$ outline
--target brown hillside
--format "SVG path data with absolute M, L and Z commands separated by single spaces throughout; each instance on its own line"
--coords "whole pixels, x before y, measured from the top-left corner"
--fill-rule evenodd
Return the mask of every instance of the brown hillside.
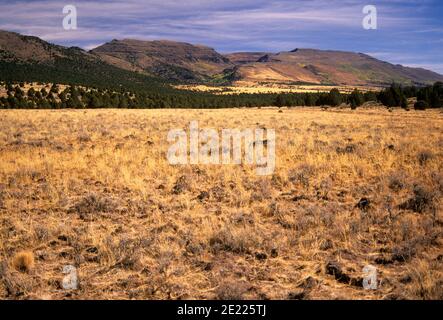
M 443 76 L 431 71 L 422 69 L 405 67 L 381 61 L 362 53 L 358 53 L 335 51 L 326 51 L 310 49 L 297 49 L 290 52 L 284 52 L 262 56 L 258 61 L 240 66 L 238 72 L 243 81 L 294 82 L 308 82 L 318 84 L 355 85 L 388 85 L 393 82 L 405 84 L 426 84 L 443 80 Z
M 169 41 L 114 40 L 93 50 L 92 53 L 96 54 L 109 63 L 113 64 L 124 69 L 145 72 L 159 76 L 166 77 L 172 76 L 174 78 L 186 80 L 189 79 L 203 79 L 219 73 L 226 69 L 234 66 L 229 60 L 218 53 L 213 49 L 205 46 Z

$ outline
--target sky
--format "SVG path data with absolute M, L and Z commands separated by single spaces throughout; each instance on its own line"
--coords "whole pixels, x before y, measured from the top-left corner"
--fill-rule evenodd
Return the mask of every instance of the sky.
M 361 52 L 392 63 L 426 68 L 443 74 L 443 1 L 439 0 L 340 0 L 151 0 L 101 1 L 69 0 L 29 0 L 0 0 L 0 29 L 39 37 L 49 42 L 67 46 L 77 46 L 88 50 L 114 39 L 136 39 L 145 40 L 166 39 L 207 45 L 222 53 L 242 51 L 268 51 L 273 52 L 288 51 L 297 48 L 309 48 Z M 376 30 L 365 30 L 361 24 L 365 15 L 362 10 L 367 4 L 377 7 L 378 25 Z M 74 5 L 77 9 L 77 30 L 64 30 L 62 22 L 64 17 L 63 10 L 64 5 Z

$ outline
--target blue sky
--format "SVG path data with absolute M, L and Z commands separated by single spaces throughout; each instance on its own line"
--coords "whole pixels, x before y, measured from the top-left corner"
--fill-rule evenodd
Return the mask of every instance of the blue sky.
M 383 0 L 379 1 L 359 0 L 274 0 L 179 0 L 73 1 L 54 0 L 8 1 L 0 0 L 0 29 L 38 36 L 49 42 L 70 46 L 77 46 L 89 49 L 113 39 L 133 38 L 146 40 L 167 39 L 208 45 L 222 52 L 247 51 L 285 51 L 297 48 L 315 48 L 363 52 L 389 62 L 430 69 L 443 74 L 443 0 Z M 62 8 L 69 4 L 76 5 L 78 12 L 78 30 L 65 31 L 62 26 L 63 15 Z M 365 30 L 362 26 L 363 15 L 362 10 L 365 5 L 375 5 L 378 11 L 378 30 Z

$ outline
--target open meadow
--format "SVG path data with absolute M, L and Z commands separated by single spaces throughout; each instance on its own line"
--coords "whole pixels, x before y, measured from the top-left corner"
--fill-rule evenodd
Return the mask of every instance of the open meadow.
M 279 93 L 277 94 L 286 93 L 317 93 L 319 92 L 326 93 L 333 89 L 337 89 L 342 93 L 350 94 L 353 90 L 357 89 L 363 93 L 371 91 L 376 92 L 381 90 L 381 87 L 369 86 L 343 86 L 321 85 L 299 85 L 287 84 L 265 83 L 261 84 L 246 82 L 238 82 L 232 86 L 218 86 L 196 85 L 178 85 L 174 87 L 183 90 L 187 90 L 197 92 L 209 92 L 215 94 L 222 95 L 245 94 L 272 94 Z
M 118 109 L 56 110 L 0 110 L 0 299 L 443 299 L 443 216 L 441 199 L 443 192 L 443 114 L 441 110 L 415 111 L 374 109 L 304 108 L 253 108 L 210 110 L 122 110 Z M 259 128 L 276 129 L 276 166 L 273 175 L 257 176 L 252 165 L 169 165 L 166 155 L 170 144 L 167 140 L 168 131 L 177 128 L 187 129 L 192 120 L 198 120 L 200 127 L 221 128 Z M 74 266 L 78 272 L 78 290 L 67 290 L 62 286 L 64 266 Z M 369 265 L 376 267 L 377 290 L 365 290 L 363 268 Z

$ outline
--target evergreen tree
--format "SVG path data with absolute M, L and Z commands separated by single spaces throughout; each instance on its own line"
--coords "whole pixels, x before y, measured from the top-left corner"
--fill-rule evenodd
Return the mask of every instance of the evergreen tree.
M 342 99 L 340 91 L 337 89 L 335 88 L 331 90 L 328 97 L 329 103 L 331 106 L 335 107 L 341 104 L 342 103 Z
M 6 86 L 6 88 L 8 92 L 12 92 L 14 91 L 14 87 L 11 83 L 7 83 Z
M 32 86 L 28 91 L 27 93 L 28 97 L 32 98 L 35 96 L 35 92 L 36 93 L 34 88 Z
M 363 95 L 358 89 L 354 89 L 354 90 L 350 95 L 348 98 L 352 109 L 355 109 L 360 106 L 366 101 L 363 100 L 365 100 Z
M 41 95 L 43 98 L 47 96 L 48 94 L 45 88 L 42 88 L 40 91 Z
M 65 103 L 67 101 L 66 94 L 64 91 L 59 94 L 59 98 L 61 101 L 61 102 Z
M 127 108 L 128 106 L 128 101 L 126 97 L 127 96 L 122 96 L 120 100 L 119 99 L 119 103 L 118 107 L 121 108 Z
M 420 100 L 415 103 L 414 108 L 416 110 L 426 110 L 428 107 L 428 103 L 426 101 Z
M 273 104 L 279 108 L 280 108 L 284 106 L 285 106 L 285 102 L 283 97 L 282 95 L 278 95 L 275 100 L 275 104 Z
M 403 93 L 403 89 L 401 86 L 394 84 L 393 83 L 390 87 L 380 92 L 379 97 L 379 101 L 388 107 L 397 107 L 402 106 L 400 107 L 406 108 L 407 106 L 407 100 L 405 94 Z
M 12 96 L 8 96 L 7 100 L 8 102 L 9 107 L 12 108 L 18 108 L 18 101 L 16 97 Z
M 367 101 L 377 101 L 377 94 L 375 92 L 371 91 L 364 93 L 364 100 Z
M 93 94 L 91 100 L 90 99 L 90 104 L 89 106 L 93 108 L 99 108 L 103 106 L 101 98 L 98 94 Z
M 53 84 L 50 90 L 50 93 L 53 93 L 58 94 L 59 93 L 59 89 L 57 85 L 55 84 Z
M 14 92 L 15 92 L 14 96 L 18 98 L 22 97 L 24 94 L 24 93 L 20 88 L 19 86 L 16 86 Z

